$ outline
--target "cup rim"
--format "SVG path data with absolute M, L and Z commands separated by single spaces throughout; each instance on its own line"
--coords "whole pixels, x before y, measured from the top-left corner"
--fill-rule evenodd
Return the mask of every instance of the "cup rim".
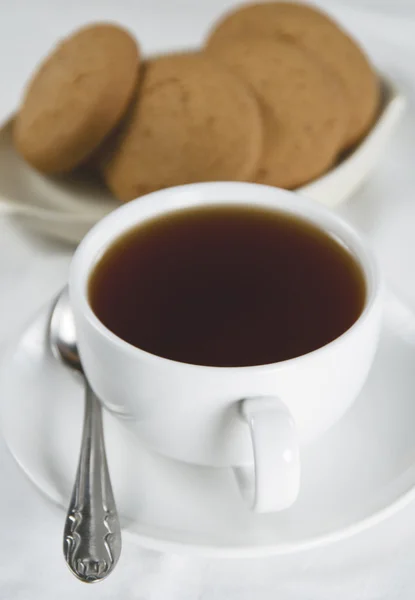
M 328 351 L 349 337 L 368 319 L 378 298 L 381 287 L 380 275 L 375 258 L 367 243 L 352 226 L 329 208 L 295 192 L 255 183 L 227 182 L 208 182 L 182 185 L 153 192 L 122 205 L 95 224 L 83 239 L 75 252 L 70 266 L 69 283 L 69 291 L 72 307 L 76 306 L 91 326 L 110 343 L 117 346 L 120 350 L 145 360 L 188 369 L 206 369 L 219 371 L 266 370 L 287 367 Z M 282 361 L 257 365 L 239 366 L 215 366 L 181 362 L 154 354 L 133 345 L 119 337 L 103 324 L 95 314 L 90 306 L 87 295 L 88 279 L 99 259 L 108 248 L 122 235 L 129 230 L 146 221 L 177 210 L 211 205 L 233 205 L 237 206 L 248 205 L 284 211 L 308 220 L 328 233 L 334 236 L 349 249 L 363 271 L 366 285 L 366 297 L 364 306 L 359 316 L 347 330 L 330 342 L 305 354 Z

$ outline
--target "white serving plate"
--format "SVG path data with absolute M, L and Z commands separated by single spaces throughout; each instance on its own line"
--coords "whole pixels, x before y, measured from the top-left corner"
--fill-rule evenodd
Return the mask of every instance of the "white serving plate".
M 302 483 L 298 499 L 292 507 L 279 513 L 257 514 L 250 511 L 241 501 L 232 470 L 203 467 L 177 462 L 152 453 L 114 416 L 104 411 L 105 438 L 114 491 L 123 527 L 123 537 L 155 550 L 218 557 L 256 557 L 290 553 L 321 546 L 349 537 L 377 524 L 400 510 L 415 498 L 415 437 L 413 433 L 415 417 L 415 316 L 411 309 L 396 296 L 390 293 L 385 296 L 384 314 L 379 347 L 369 378 L 353 406 L 339 422 L 318 439 L 302 448 Z M 0 421 L 1 431 L 10 451 L 21 468 L 44 496 L 66 510 L 75 475 L 83 415 L 83 387 L 80 379 L 54 359 L 49 348 L 47 329 L 50 306 L 44 308 L 13 341 L 0 367 Z
M 10 214 L 23 225 L 41 234 L 72 243 L 78 243 L 90 228 L 101 218 L 117 206 L 117 202 L 98 179 L 84 173 L 71 174 L 64 177 L 46 177 L 35 171 L 21 159 L 14 149 L 11 136 L 13 117 L 10 117 L 0 129 L 0 211 Z M 382 103 L 379 115 L 372 129 L 359 145 L 341 159 L 337 165 L 324 175 L 297 190 L 304 195 L 329 206 L 336 206 L 348 198 L 366 178 L 378 160 L 399 120 L 405 106 L 405 99 L 388 78 L 382 75 Z

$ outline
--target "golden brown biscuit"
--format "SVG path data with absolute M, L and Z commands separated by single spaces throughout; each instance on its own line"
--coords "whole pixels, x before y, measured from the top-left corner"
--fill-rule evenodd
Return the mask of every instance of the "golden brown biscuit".
M 95 24 L 82 29 L 62 41 L 40 67 L 27 87 L 14 127 L 14 142 L 17 149 L 32 166 L 45 173 L 57 173 L 71 170 L 91 154 L 118 122 L 125 112 L 136 87 L 139 71 L 139 52 L 136 42 L 127 31 L 115 25 L 107 24 Z
M 311 52 L 336 73 L 343 84 L 351 113 L 351 119 L 344 147 L 348 147 L 357 142 L 369 129 L 378 110 L 380 90 L 377 75 L 371 67 L 364 53 L 352 39 L 335 23 L 325 14 L 316 8 L 307 5 L 285 2 L 273 2 L 245 6 L 226 16 L 213 30 L 207 43 L 210 49 L 225 39 L 237 37 L 245 39 L 250 36 L 282 37 L 293 41 L 303 47 L 307 52 Z
M 155 190 L 170 186 L 194 182 L 216 180 L 250 180 L 256 171 L 262 147 L 262 125 L 259 107 L 253 95 L 246 86 L 223 67 L 200 52 L 165 56 L 149 60 L 144 66 L 144 71 L 137 100 L 121 129 L 118 138 L 111 142 L 112 147 L 102 163 L 102 170 L 106 183 L 117 198 L 126 201 Z
M 261 40 L 251 37 L 246 40 L 223 38 L 210 45 L 207 51 L 211 56 L 222 62 L 245 81 L 251 85 L 257 96 L 263 111 L 264 127 L 264 148 L 256 181 L 285 188 L 295 188 L 318 176 L 331 166 L 339 152 L 348 122 L 348 113 L 338 84 L 320 63 L 307 55 L 301 48 L 294 44 L 281 39 L 266 38 Z

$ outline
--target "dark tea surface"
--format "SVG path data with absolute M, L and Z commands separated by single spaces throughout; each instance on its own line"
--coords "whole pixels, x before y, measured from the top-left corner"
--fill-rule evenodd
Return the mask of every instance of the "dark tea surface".
M 214 206 L 177 211 L 147 222 L 123 235 L 105 252 L 92 273 L 89 284 L 89 300 L 94 313 L 108 329 L 130 344 L 157 355 L 186 363 L 215 366 L 241 366 L 266 364 L 296 357 L 321 347 L 345 332 L 358 318 L 363 308 L 366 291 L 362 270 L 347 249 L 330 236 L 306 221 L 281 212 L 242 206 Z

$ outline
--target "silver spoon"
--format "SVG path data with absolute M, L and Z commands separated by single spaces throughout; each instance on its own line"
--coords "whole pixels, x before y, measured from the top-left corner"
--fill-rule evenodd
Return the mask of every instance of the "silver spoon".
M 68 291 L 65 286 L 52 308 L 49 331 L 50 346 L 55 357 L 68 367 L 80 373 L 85 382 L 85 408 L 82 441 L 76 477 L 68 510 L 64 530 L 63 548 L 66 561 L 73 574 L 82 581 L 90 583 L 102 580 L 112 572 L 119 558 L 121 550 L 121 531 L 109 474 L 104 443 L 101 406 L 84 375 L 77 348 L 75 325 L 69 301 Z

